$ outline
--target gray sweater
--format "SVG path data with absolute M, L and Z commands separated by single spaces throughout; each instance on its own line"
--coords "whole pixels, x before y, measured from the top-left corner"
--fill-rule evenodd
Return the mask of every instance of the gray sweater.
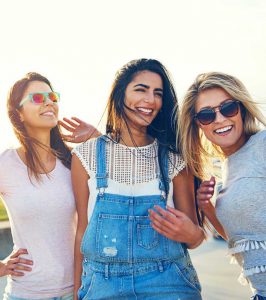
M 247 279 L 254 293 L 258 293 L 259 295 L 266 296 L 266 130 L 264 130 L 250 137 L 246 144 L 236 152 L 227 158 L 224 164 L 223 177 L 223 187 L 217 198 L 216 206 L 217 216 L 224 227 L 229 239 L 229 252 L 236 260 L 242 268 L 242 273 L 239 279 L 243 283 Z

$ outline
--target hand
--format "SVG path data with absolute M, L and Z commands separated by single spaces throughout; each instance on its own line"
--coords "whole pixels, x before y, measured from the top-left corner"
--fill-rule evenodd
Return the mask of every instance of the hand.
M 69 132 L 71 132 L 71 134 L 62 134 L 63 139 L 68 142 L 77 143 L 83 142 L 87 140 L 88 139 L 100 136 L 101 134 L 95 127 L 75 117 L 72 117 L 71 120 L 67 118 L 63 118 L 63 121 L 59 121 L 58 124 L 64 128 Z
M 207 181 L 203 181 L 197 191 L 197 203 L 200 209 L 202 209 L 204 212 L 209 211 L 213 211 L 214 209 L 214 207 L 210 200 L 212 197 L 214 193 L 215 181 L 215 177 L 213 176 Z
M 158 206 L 153 207 L 157 210 L 157 212 L 153 210 L 149 210 L 150 215 L 149 216 L 152 222 L 152 227 L 158 232 L 168 238 L 175 241 L 188 244 L 188 246 L 193 245 L 197 243 L 198 244 L 204 239 L 204 235 L 202 231 L 199 226 L 195 225 L 187 215 L 180 211 L 173 208 L 167 207 L 167 211 Z
M 20 257 L 20 255 L 27 254 L 28 254 L 27 250 L 25 249 L 20 249 L 15 252 L 10 254 L 7 258 L 0 262 L 0 277 L 3 276 L 9 275 L 16 276 L 24 276 L 24 273 L 20 271 L 31 271 L 32 269 L 31 267 L 25 266 L 28 265 L 32 266 L 34 261 Z

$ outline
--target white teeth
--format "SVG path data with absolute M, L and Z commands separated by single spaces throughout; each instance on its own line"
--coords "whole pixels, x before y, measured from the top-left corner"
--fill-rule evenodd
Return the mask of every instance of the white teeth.
M 41 115 L 48 116 L 54 116 L 54 113 L 52 112 L 46 112 Z
M 137 108 L 138 110 L 143 112 L 146 113 L 150 113 L 154 110 L 151 109 L 143 108 Z
M 229 126 L 215 130 L 216 133 L 223 133 L 228 131 L 232 129 L 233 126 Z

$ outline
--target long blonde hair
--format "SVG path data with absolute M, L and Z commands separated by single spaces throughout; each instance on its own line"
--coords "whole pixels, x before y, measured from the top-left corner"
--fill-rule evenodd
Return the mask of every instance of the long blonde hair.
M 265 118 L 241 81 L 230 75 L 218 72 L 210 72 L 198 75 L 195 81 L 189 88 L 186 94 L 180 111 L 180 115 L 178 119 L 178 141 L 183 157 L 192 173 L 199 178 L 204 179 L 207 174 L 206 170 L 210 162 L 210 158 L 217 157 L 221 157 L 222 153 L 220 147 L 212 143 L 206 139 L 203 133 L 194 120 L 196 100 L 201 92 L 208 89 L 216 88 L 220 88 L 229 94 L 232 98 L 240 101 L 242 109 L 241 110 L 243 121 L 245 135 L 250 136 L 260 131 L 260 124 L 266 126 L 266 122 Z

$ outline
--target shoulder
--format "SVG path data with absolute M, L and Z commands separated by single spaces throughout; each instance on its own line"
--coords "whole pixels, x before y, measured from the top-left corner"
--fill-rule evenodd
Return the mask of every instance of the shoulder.
M 171 179 L 172 179 L 176 176 L 184 169 L 186 165 L 185 162 L 180 154 L 175 153 L 170 151 L 169 154 L 169 174 Z
M 16 150 L 14 149 L 8 149 L 0 153 L 0 166 L 1 166 L 0 170 L 0 174 L 1 180 L 5 177 L 8 175 L 6 174 L 14 173 L 15 169 L 17 171 L 18 166 L 16 159 Z
M 16 149 L 8 149 L 4 150 L 4 151 L 0 153 L 0 162 L 2 168 L 3 164 L 5 164 L 11 160 L 13 160 L 15 157 L 16 153 Z
M 266 130 L 262 130 L 260 131 L 255 134 L 251 136 L 252 141 L 256 142 L 260 141 L 265 142 L 266 140 Z
M 76 154 L 79 158 L 80 155 L 84 156 L 88 155 L 90 151 L 96 147 L 96 144 L 97 138 L 93 138 L 89 140 L 80 144 L 73 148 L 71 152 L 72 154 Z
M 259 152 L 266 152 L 266 130 L 261 130 L 263 131 L 260 131 L 250 137 L 250 143 L 252 147 L 252 149 L 258 149 Z
M 76 155 L 80 161 L 82 165 L 90 176 L 91 178 L 92 174 L 91 172 L 95 170 L 96 158 L 96 147 L 99 137 L 97 138 L 93 138 L 75 147 L 71 152 L 71 153 Z

